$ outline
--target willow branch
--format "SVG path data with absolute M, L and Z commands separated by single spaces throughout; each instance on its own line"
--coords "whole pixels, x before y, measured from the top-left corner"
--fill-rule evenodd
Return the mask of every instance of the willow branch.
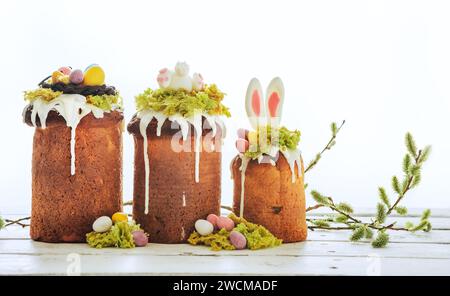
M 336 130 L 336 131 L 332 133 L 332 136 L 328 142 L 322 150 L 317 154 L 315 159 L 309 163 L 309 164 L 305 170 L 304 173 L 306 173 L 314 167 L 318 162 L 322 156 L 326 151 L 331 149 L 334 144 L 333 144 L 337 136 L 337 135 L 345 123 L 345 120 L 343 120 L 341 124 Z
M 30 225 L 28 224 L 22 223 L 22 221 L 26 221 L 32 218 L 30 217 L 22 217 L 24 218 L 20 218 L 15 220 L 7 219 L 5 219 L 6 224 L 3 226 L 6 227 L 13 225 L 18 225 L 22 227 L 26 227 Z

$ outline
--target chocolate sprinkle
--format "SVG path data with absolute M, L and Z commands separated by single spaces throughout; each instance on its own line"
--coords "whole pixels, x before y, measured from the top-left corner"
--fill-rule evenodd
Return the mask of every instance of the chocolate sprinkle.
M 45 80 L 38 85 L 44 88 L 48 88 L 54 91 L 59 91 L 65 94 L 79 94 L 84 96 L 95 95 L 116 95 L 117 92 L 114 86 L 100 85 L 102 86 L 88 86 L 80 84 L 80 85 L 70 83 L 68 84 L 61 83 L 51 84 L 47 83 Z

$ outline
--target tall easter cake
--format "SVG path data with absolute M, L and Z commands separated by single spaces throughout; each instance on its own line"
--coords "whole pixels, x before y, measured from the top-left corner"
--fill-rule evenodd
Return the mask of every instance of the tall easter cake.
M 100 216 L 109 215 L 122 210 L 122 146 L 123 116 L 120 97 L 115 88 L 104 84 L 105 72 L 97 65 L 91 65 L 85 71 L 73 70 L 69 67 L 62 67 L 40 83 L 37 89 L 25 92 L 25 98 L 29 103 L 25 108 L 23 114 L 24 122 L 35 128 L 33 146 L 32 169 L 32 209 L 30 235 L 32 239 L 47 242 L 84 242 L 93 222 Z
M 274 78 L 267 88 L 267 97 L 264 103 L 261 85 L 257 79 L 252 79 L 247 90 L 246 103 L 246 109 L 253 131 L 239 129 L 236 145 L 240 153 L 234 159 L 231 164 L 232 175 L 234 180 L 234 190 L 233 211 L 241 217 L 253 222 L 264 226 L 284 242 L 295 242 L 305 240 L 307 236 L 305 205 L 304 176 L 304 168 L 298 144 L 300 140 L 300 131 L 291 131 L 284 127 L 280 127 L 280 122 L 284 97 L 284 88 L 282 82 L 279 78 Z
M 128 126 L 128 130 L 134 137 L 135 144 L 133 217 L 150 236 L 152 242 L 163 243 L 177 243 L 186 242 L 193 229 L 196 220 L 211 213 L 219 214 L 221 190 L 221 153 L 222 139 L 225 135 L 225 127 L 221 118 L 229 115 L 228 109 L 222 104 L 224 94 L 214 85 L 204 85 L 202 75 L 195 73 L 190 77 L 188 64 L 178 62 L 174 70 L 162 69 L 156 78 L 160 88 L 155 90 L 149 89 L 136 97 L 137 112 Z

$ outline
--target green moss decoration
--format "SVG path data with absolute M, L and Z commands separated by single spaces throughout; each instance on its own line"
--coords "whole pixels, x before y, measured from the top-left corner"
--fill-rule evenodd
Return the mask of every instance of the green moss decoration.
M 188 239 L 188 242 L 193 245 L 203 245 L 210 246 L 212 251 L 229 250 L 235 250 L 235 247 L 230 243 L 229 238 L 230 232 L 222 228 L 219 232 L 211 234 L 206 236 L 202 236 L 195 231 L 192 233 Z
M 190 92 L 180 89 L 181 90 L 161 89 L 153 90 L 149 88 L 142 93 L 136 96 L 136 106 L 138 111 L 147 110 L 152 110 L 163 113 L 168 116 L 176 114 L 180 114 L 185 117 L 191 117 L 197 110 L 212 115 L 223 115 L 230 117 L 231 115 L 228 108 L 221 103 L 225 94 L 220 91 L 215 84 L 211 85 L 206 85 L 204 90 L 198 91 L 194 90 Z
M 30 91 L 25 91 L 24 93 L 24 97 L 26 101 L 32 102 L 36 100 L 37 99 L 41 99 L 46 101 L 49 102 L 62 94 L 62 92 L 58 91 L 54 91 L 50 89 L 46 88 L 38 88 L 38 89 Z
M 87 96 L 86 101 L 87 99 L 87 103 L 91 104 L 105 111 L 109 111 L 117 108 L 122 109 L 123 107 L 122 99 L 118 92 L 114 95 L 101 95 Z
M 234 221 L 237 226 L 232 230 L 238 231 L 246 237 L 247 241 L 247 246 L 250 250 L 254 250 L 278 246 L 282 244 L 282 240 L 277 238 L 264 227 L 260 225 L 249 222 L 242 218 L 238 217 L 232 213 L 228 217 Z M 229 250 L 235 250 L 235 247 L 231 243 L 229 239 L 230 233 L 232 233 L 222 228 L 220 231 L 206 236 L 202 236 L 195 231 L 188 237 L 188 242 L 193 245 L 203 245 L 210 246 L 212 251 Z
M 134 248 L 135 246 L 133 239 L 132 232 L 137 230 L 141 230 L 140 226 L 137 224 L 124 221 L 122 222 L 116 222 L 111 228 L 108 232 L 101 233 L 93 232 L 86 234 L 86 239 L 89 246 L 96 248 L 114 247 L 123 248 Z
M 301 133 L 297 130 L 292 131 L 284 127 L 274 129 L 270 126 L 262 126 L 256 131 L 250 131 L 248 137 L 250 148 L 245 152 L 245 156 L 252 159 L 256 159 L 263 154 L 268 154 L 270 151 L 272 146 L 278 146 L 281 151 L 292 150 L 297 149 L 300 139 Z
M 94 95 L 86 97 L 86 102 L 95 106 L 105 111 L 110 111 L 117 108 L 122 110 L 123 106 L 122 99 L 119 93 L 112 95 L 106 95 L 108 94 L 100 95 Z M 30 91 L 25 91 L 25 95 L 24 93 L 25 100 L 29 101 L 30 103 L 38 99 L 40 99 L 49 102 L 63 94 L 63 92 L 58 91 L 54 91 L 49 88 L 40 88 Z
M 237 225 L 234 230 L 238 231 L 246 237 L 247 241 L 247 247 L 251 250 L 255 250 L 264 248 L 268 248 L 278 246 L 282 244 L 282 240 L 276 237 L 268 230 L 264 226 L 252 223 L 247 221 L 243 218 L 238 218 L 235 214 L 231 213 L 229 216 L 235 223 Z

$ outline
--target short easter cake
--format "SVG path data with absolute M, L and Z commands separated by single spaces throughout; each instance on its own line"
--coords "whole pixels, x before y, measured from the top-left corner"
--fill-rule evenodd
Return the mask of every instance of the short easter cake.
M 67 67 L 61 67 L 40 83 L 37 89 L 25 92 L 25 99 L 28 103 L 23 112 L 23 118 L 25 123 L 35 128 L 33 144 L 32 171 L 32 208 L 30 233 L 32 239 L 47 242 L 84 242 L 94 220 L 100 216 L 113 214 L 122 210 L 122 142 L 123 122 L 122 103 L 118 91 L 112 86 L 105 85 L 105 73 L 101 67 L 95 64 L 90 66 L 84 71 Z
M 300 134 L 298 130 L 291 131 L 280 125 L 284 96 L 284 89 L 282 81 L 278 78 L 274 78 L 270 83 L 267 89 L 266 99 L 264 102 L 261 84 L 257 79 L 252 79 L 248 87 L 246 98 L 246 111 L 253 130 L 239 129 L 236 143 L 239 153 L 232 162 L 231 167 L 234 185 L 233 211 L 241 217 L 258 224 L 264 225 L 267 229 L 284 242 L 294 242 L 306 240 L 307 232 L 305 206 L 304 173 L 303 162 L 299 148 Z
M 189 235 L 194 229 L 194 222 L 210 213 L 219 214 L 221 189 L 221 155 L 222 139 L 225 135 L 225 126 L 221 118 L 230 116 L 228 109 L 221 103 L 225 95 L 213 84 L 209 85 L 205 84 L 201 75 L 197 73 L 189 76 L 189 66 L 178 62 L 174 70 L 162 69 L 157 76 L 159 90 L 147 89 L 136 97 L 137 111 L 128 126 L 128 130 L 135 138 L 133 217 L 151 237 L 152 242 L 163 243 L 177 243 L 186 242 Z

